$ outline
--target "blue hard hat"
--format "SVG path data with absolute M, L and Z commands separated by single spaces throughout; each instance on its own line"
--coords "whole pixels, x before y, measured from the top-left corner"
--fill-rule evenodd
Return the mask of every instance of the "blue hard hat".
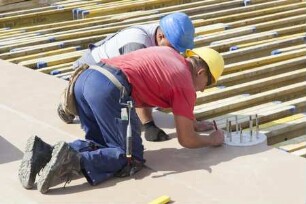
M 160 20 L 160 27 L 163 32 L 165 36 L 173 47 L 180 52 L 185 52 L 186 49 L 193 49 L 194 47 L 194 38 L 195 30 L 193 25 L 189 17 L 184 13 L 180 12 L 176 12 L 168 15 L 164 17 Z

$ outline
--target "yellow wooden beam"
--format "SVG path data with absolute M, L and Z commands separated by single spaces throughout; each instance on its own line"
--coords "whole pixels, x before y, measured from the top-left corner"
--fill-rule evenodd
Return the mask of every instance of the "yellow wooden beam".
M 296 151 L 301 149 L 306 148 L 306 141 L 296 144 L 291 144 L 283 146 L 280 146 L 279 148 L 285 151 L 290 152 Z
M 220 77 L 217 83 L 217 85 L 226 85 L 237 84 L 237 81 L 248 79 L 247 81 L 252 78 L 257 79 L 257 76 L 268 76 L 272 76 L 278 73 L 281 73 L 286 71 L 290 71 L 294 69 L 294 67 L 299 67 L 303 65 L 306 61 L 306 56 L 303 56 L 299 57 L 285 60 L 270 64 L 256 67 L 251 69 L 248 69 L 241 71 L 227 74 L 225 73 Z
M 264 57 L 254 59 L 241 62 L 233 63 L 234 64 L 225 65 L 224 73 L 230 73 L 234 72 L 248 69 L 274 63 L 277 62 L 286 60 L 306 55 L 306 49 L 304 48 L 302 49 L 296 50 L 289 52 L 277 55 L 275 55 Z
M 38 59 L 44 57 L 55 55 L 66 53 L 72 52 L 78 50 L 78 47 L 67 47 L 69 48 L 64 48 L 56 50 L 48 51 L 46 52 L 38 53 L 30 55 L 23 56 L 15 58 L 10 59 L 6 60 L 13 63 L 18 63 L 20 62 L 29 60 L 34 59 Z
M 227 87 L 206 93 L 204 92 L 202 96 L 197 98 L 197 102 L 198 104 L 204 102 L 209 102 L 222 99 L 222 98 L 244 93 L 251 93 L 255 92 L 256 94 L 260 89 L 260 93 L 268 89 L 270 90 L 272 85 L 276 85 L 280 87 L 285 86 L 282 84 L 286 85 L 287 81 L 292 80 L 298 80 L 298 78 L 304 78 L 305 80 L 306 74 L 306 68 L 302 68 L 297 70 L 291 71 L 285 73 L 279 74 L 269 77 L 259 79 L 244 83 L 242 83 Z
M 221 100 L 199 105 L 194 108 L 194 113 L 197 118 L 203 118 L 205 119 L 228 113 L 228 112 L 235 111 L 239 109 L 246 108 L 254 105 L 271 101 L 278 100 L 278 98 L 286 96 L 290 94 L 304 93 L 306 86 L 306 82 L 305 81 L 293 84 L 284 87 L 278 88 L 260 93 L 252 95 L 246 95 L 238 100 L 231 99 L 231 97 L 224 100 Z

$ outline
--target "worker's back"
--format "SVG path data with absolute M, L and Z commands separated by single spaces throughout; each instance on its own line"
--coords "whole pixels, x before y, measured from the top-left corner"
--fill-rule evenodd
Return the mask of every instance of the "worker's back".
M 193 109 L 196 97 L 190 70 L 185 58 L 172 48 L 165 46 L 157 46 L 135 51 L 128 54 L 108 59 L 101 60 L 104 62 L 120 69 L 124 72 L 128 79 L 128 80 L 132 87 L 132 96 L 135 101 L 137 106 L 154 106 L 173 109 L 173 113 L 185 116 L 185 117 L 193 119 Z
M 156 31 L 158 27 L 158 24 L 148 24 L 146 25 L 142 25 L 130 27 L 122 30 L 117 33 L 112 37 L 101 45 L 92 49 L 92 55 L 96 62 L 98 62 L 102 59 L 110 58 L 125 54 L 131 51 L 137 50 L 143 48 L 154 46 L 156 46 L 155 35 Z
M 100 59 L 106 59 L 114 57 L 121 55 L 140 49 L 157 45 L 156 43 L 155 34 L 159 25 L 157 24 L 145 24 L 147 25 L 142 25 L 129 27 L 109 36 L 102 40 L 94 44 L 90 44 L 88 49 L 85 52 L 81 58 L 74 62 L 73 67 L 75 69 L 85 64 L 92 65 L 99 65 Z

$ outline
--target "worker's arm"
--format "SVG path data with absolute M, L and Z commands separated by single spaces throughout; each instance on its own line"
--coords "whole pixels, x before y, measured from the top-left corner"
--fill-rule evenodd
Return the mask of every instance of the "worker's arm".
M 130 42 L 132 43 L 128 43 L 123 46 L 124 47 L 119 48 L 119 51 L 120 55 L 123 55 L 128 53 L 134 51 L 145 48 L 147 47 L 143 44 L 135 42 Z
M 200 132 L 212 130 L 214 129 L 214 126 L 212 122 L 206 121 L 204 120 L 200 121 L 194 120 L 194 129 L 196 132 Z
M 224 141 L 224 134 L 222 130 L 218 130 L 214 131 L 208 136 L 200 136 L 194 129 L 194 121 L 183 116 L 175 115 L 174 117 L 176 125 L 177 134 L 179 142 L 183 147 L 190 148 L 199 148 L 209 146 L 214 146 L 221 145 Z

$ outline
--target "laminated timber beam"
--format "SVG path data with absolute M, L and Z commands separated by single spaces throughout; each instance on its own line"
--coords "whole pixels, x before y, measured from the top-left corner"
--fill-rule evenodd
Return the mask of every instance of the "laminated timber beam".
M 165 6 L 174 5 L 180 3 L 184 3 L 185 1 L 178 0 L 172 1 L 174 0 L 143 0 L 139 1 L 131 2 L 121 5 L 115 5 L 112 7 L 103 7 L 96 9 L 92 9 L 85 11 L 84 11 L 86 18 L 87 18 L 104 15 L 120 13 L 143 9 L 146 10 Z
M 20 62 L 19 64 L 33 69 L 37 69 L 55 65 L 57 65 L 65 63 L 72 62 L 76 60 L 80 57 L 81 57 L 84 52 L 85 51 L 73 51 L 75 52 L 66 53 L 52 56 L 48 57 L 43 57 L 38 59 L 34 59 Z
M 294 58 L 306 55 L 306 49 L 303 48 L 303 49 L 296 50 L 284 53 L 277 55 L 268 56 L 250 60 L 239 62 L 227 65 L 225 65 L 225 68 L 223 74 L 233 73 L 234 72 L 241 71 L 254 68 L 256 67 L 274 63 L 277 62 L 283 61 L 285 60 Z
M 75 51 L 76 51 L 80 48 L 78 47 L 67 47 L 69 48 L 64 48 L 50 51 L 39 53 L 33 54 L 31 55 L 27 55 L 15 58 L 10 59 L 6 60 L 13 63 L 19 63 L 25 61 L 34 59 L 38 59 L 42 57 L 52 56 L 53 55 L 57 55 L 65 53 L 69 53 Z
M 39 49 L 39 50 L 44 49 L 40 46 L 43 43 L 46 49 L 44 50 L 48 50 L 57 49 L 55 45 L 59 45 L 60 47 L 73 46 L 80 46 L 85 48 L 85 44 L 87 47 L 88 43 L 96 42 L 106 37 L 108 35 L 93 35 L 91 36 L 73 39 L 63 40 L 57 39 L 50 37 L 46 37 L 30 41 L 23 42 L 19 44 L 11 45 L 0 47 L 0 59 L 2 57 L 1 56 L 5 56 L 14 55 L 14 52 L 18 52 L 20 51 L 27 50 L 28 53 L 33 53 L 31 49 L 30 50 L 32 44 L 32 46 L 36 45 L 39 45 Z M 52 42 L 58 40 L 55 44 Z M 37 51 L 33 52 L 37 54 Z M 8 52 L 13 52 L 11 53 L 6 53 Z M 23 48 L 27 47 L 26 48 L 26 49 Z M 48 46 L 51 45 L 50 47 Z
M 241 7 L 226 10 L 216 11 L 209 13 L 202 13 L 190 16 L 193 19 L 206 19 L 199 25 L 208 25 L 216 23 L 230 23 L 238 21 L 244 22 L 248 19 L 251 19 L 255 17 L 272 14 L 280 12 L 287 11 L 291 9 L 296 9 L 301 8 L 304 3 L 300 4 L 300 0 L 295 0 L 291 1 L 285 0 L 278 1 L 274 1 L 270 2 L 264 1 L 258 2 L 258 4 L 251 5 L 244 7 L 241 4 Z M 244 21 L 240 20 L 244 18 Z
M 253 11 L 261 9 L 272 8 L 268 11 L 263 10 L 263 13 L 275 13 L 281 11 L 288 10 L 300 7 L 300 5 L 291 5 L 295 3 L 300 2 L 299 0 L 287 1 L 289 0 L 282 0 L 278 1 L 268 2 L 262 0 L 258 1 L 252 1 L 252 5 L 244 6 L 241 1 L 238 0 L 234 1 L 204 1 L 194 2 L 172 6 L 167 7 L 163 8 L 154 9 L 158 14 L 148 16 L 140 17 L 133 19 L 128 19 L 124 21 L 124 23 L 133 22 L 144 22 L 150 20 L 157 20 L 164 15 L 174 11 L 179 11 L 184 12 L 190 16 L 192 20 L 201 20 L 196 24 L 200 26 L 212 25 L 210 24 L 230 22 L 227 18 L 231 15 L 234 17 L 239 14 L 244 13 L 249 17 L 256 16 L 260 16 L 261 12 L 256 11 L 254 14 Z M 281 4 L 281 8 L 274 9 L 274 7 L 280 6 Z M 241 19 L 240 17 L 235 20 Z M 193 7 L 189 7 L 190 4 Z M 234 8 L 228 8 L 232 6 Z M 222 10 L 218 9 L 222 7 Z M 241 18 L 247 18 L 245 16 Z M 229 9 L 224 9 L 226 7 Z
M 266 134 L 268 138 L 268 145 L 270 145 L 278 143 L 298 136 L 294 134 L 301 133 L 306 133 L 306 114 L 304 113 L 300 113 L 294 115 L 283 118 L 266 123 L 259 126 L 262 133 Z
M 306 81 L 301 82 L 278 88 L 260 93 L 254 94 L 255 95 L 244 94 L 243 97 L 238 100 L 228 98 L 225 100 L 219 100 L 218 103 L 214 102 L 207 103 L 195 106 L 194 111 L 196 118 L 201 118 L 206 119 L 211 117 L 215 117 L 233 111 L 240 109 L 249 107 L 254 105 L 263 103 L 275 100 L 280 100 L 285 97 L 289 94 L 292 96 L 301 95 L 305 94 Z
M 251 58 L 263 57 L 264 55 L 271 54 L 272 50 L 278 49 L 282 47 L 286 47 L 292 45 L 300 45 L 300 44 L 304 45 L 306 37 L 306 34 L 301 34 L 299 35 L 295 35 L 289 36 L 286 38 L 275 38 L 275 40 L 265 43 L 261 43 L 256 45 L 243 48 L 239 48 L 239 46 L 232 46 L 233 50 L 226 52 L 222 53 L 223 58 L 225 62 L 225 64 L 229 64 L 250 59 Z M 299 47 L 302 48 L 304 47 Z
M 280 87 L 285 86 L 287 85 L 287 81 L 291 81 L 294 80 L 295 82 L 304 81 L 305 81 L 306 75 L 306 65 L 305 68 L 299 69 L 294 71 L 290 71 L 285 73 L 276 75 L 269 77 L 258 79 L 245 83 L 238 84 L 231 86 L 222 88 L 212 92 L 206 93 L 204 92 L 202 96 L 198 96 L 197 99 L 197 104 L 219 100 L 225 97 L 228 97 L 239 94 L 248 93 L 252 94 L 269 90 L 275 87 Z
M 217 85 L 222 86 L 228 86 L 242 82 L 253 80 L 259 78 L 271 76 L 273 76 L 276 74 L 292 71 L 293 71 L 295 67 L 299 68 L 304 66 L 306 62 L 306 56 L 302 56 L 295 58 L 289 58 L 286 60 L 281 61 L 274 63 L 261 66 L 254 67 L 254 68 L 242 71 L 231 73 L 226 74 L 221 76 L 217 83 Z
M 44 11 L 33 13 L 24 14 L 13 16 L 11 16 L 0 18 L 0 28 L 9 27 L 13 28 L 14 27 L 19 27 L 29 25 L 35 25 L 40 23 L 53 22 L 67 20 L 72 20 L 71 9 L 67 8 L 62 8 L 64 9 L 57 9 Z
M 217 117 L 210 118 L 207 120 L 211 121 L 215 120 L 218 124 L 221 129 L 226 129 L 226 120 L 235 121 L 235 116 L 238 116 L 238 123 L 241 124 L 242 128 L 249 128 L 249 116 L 253 116 L 253 119 L 256 113 L 259 119 L 260 124 L 270 122 L 281 118 L 290 116 L 294 114 L 301 113 L 306 110 L 306 96 L 283 102 L 281 101 L 274 101 L 257 105 L 247 108 L 225 114 Z M 236 124 L 232 123 L 232 130 L 235 130 L 235 125 Z
M 283 142 L 277 143 L 273 145 L 273 146 L 278 148 L 282 150 L 292 154 L 295 155 L 299 156 L 306 157 L 306 134 L 299 136 L 295 138 L 290 139 Z
M 214 49 L 222 52 L 231 50 L 235 50 L 241 48 L 249 47 L 253 46 L 270 42 L 273 42 L 280 39 L 285 39 L 290 37 L 299 36 L 306 36 L 306 23 L 298 25 L 290 26 L 289 26 L 268 31 L 251 34 L 247 36 L 243 36 L 235 37 L 228 39 L 223 39 L 221 40 L 208 43 L 205 42 L 205 38 L 195 38 L 195 45 L 198 46 L 208 45 L 210 47 Z M 256 26 L 253 28 L 256 29 Z
M 99 0 L 94 0 L 93 3 L 85 1 L 72 6 L 73 7 L 66 6 L 62 7 L 56 6 L 57 7 L 51 6 L 49 6 L 50 10 L 35 11 L 25 12 L 17 15 L 7 16 L 0 18 L 0 27 L 11 27 L 11 28 L 34 25 L 50 22 L 56 22 L 66 20 L 73 20 L 72 11 L 72 9 L 76 6 L 81 6 L 91 4 L 103 3 L 103 1 Z
M 53 71 L 59 69 L 67 68 L 71 69 L 72 72 L 72 66 L 73 62 L 67 62 L 69 63 L 65 63 L 57 65 L 50 66 L 43 68 L 34 70 L 36 71 L 47 74 L 49 74 Z

